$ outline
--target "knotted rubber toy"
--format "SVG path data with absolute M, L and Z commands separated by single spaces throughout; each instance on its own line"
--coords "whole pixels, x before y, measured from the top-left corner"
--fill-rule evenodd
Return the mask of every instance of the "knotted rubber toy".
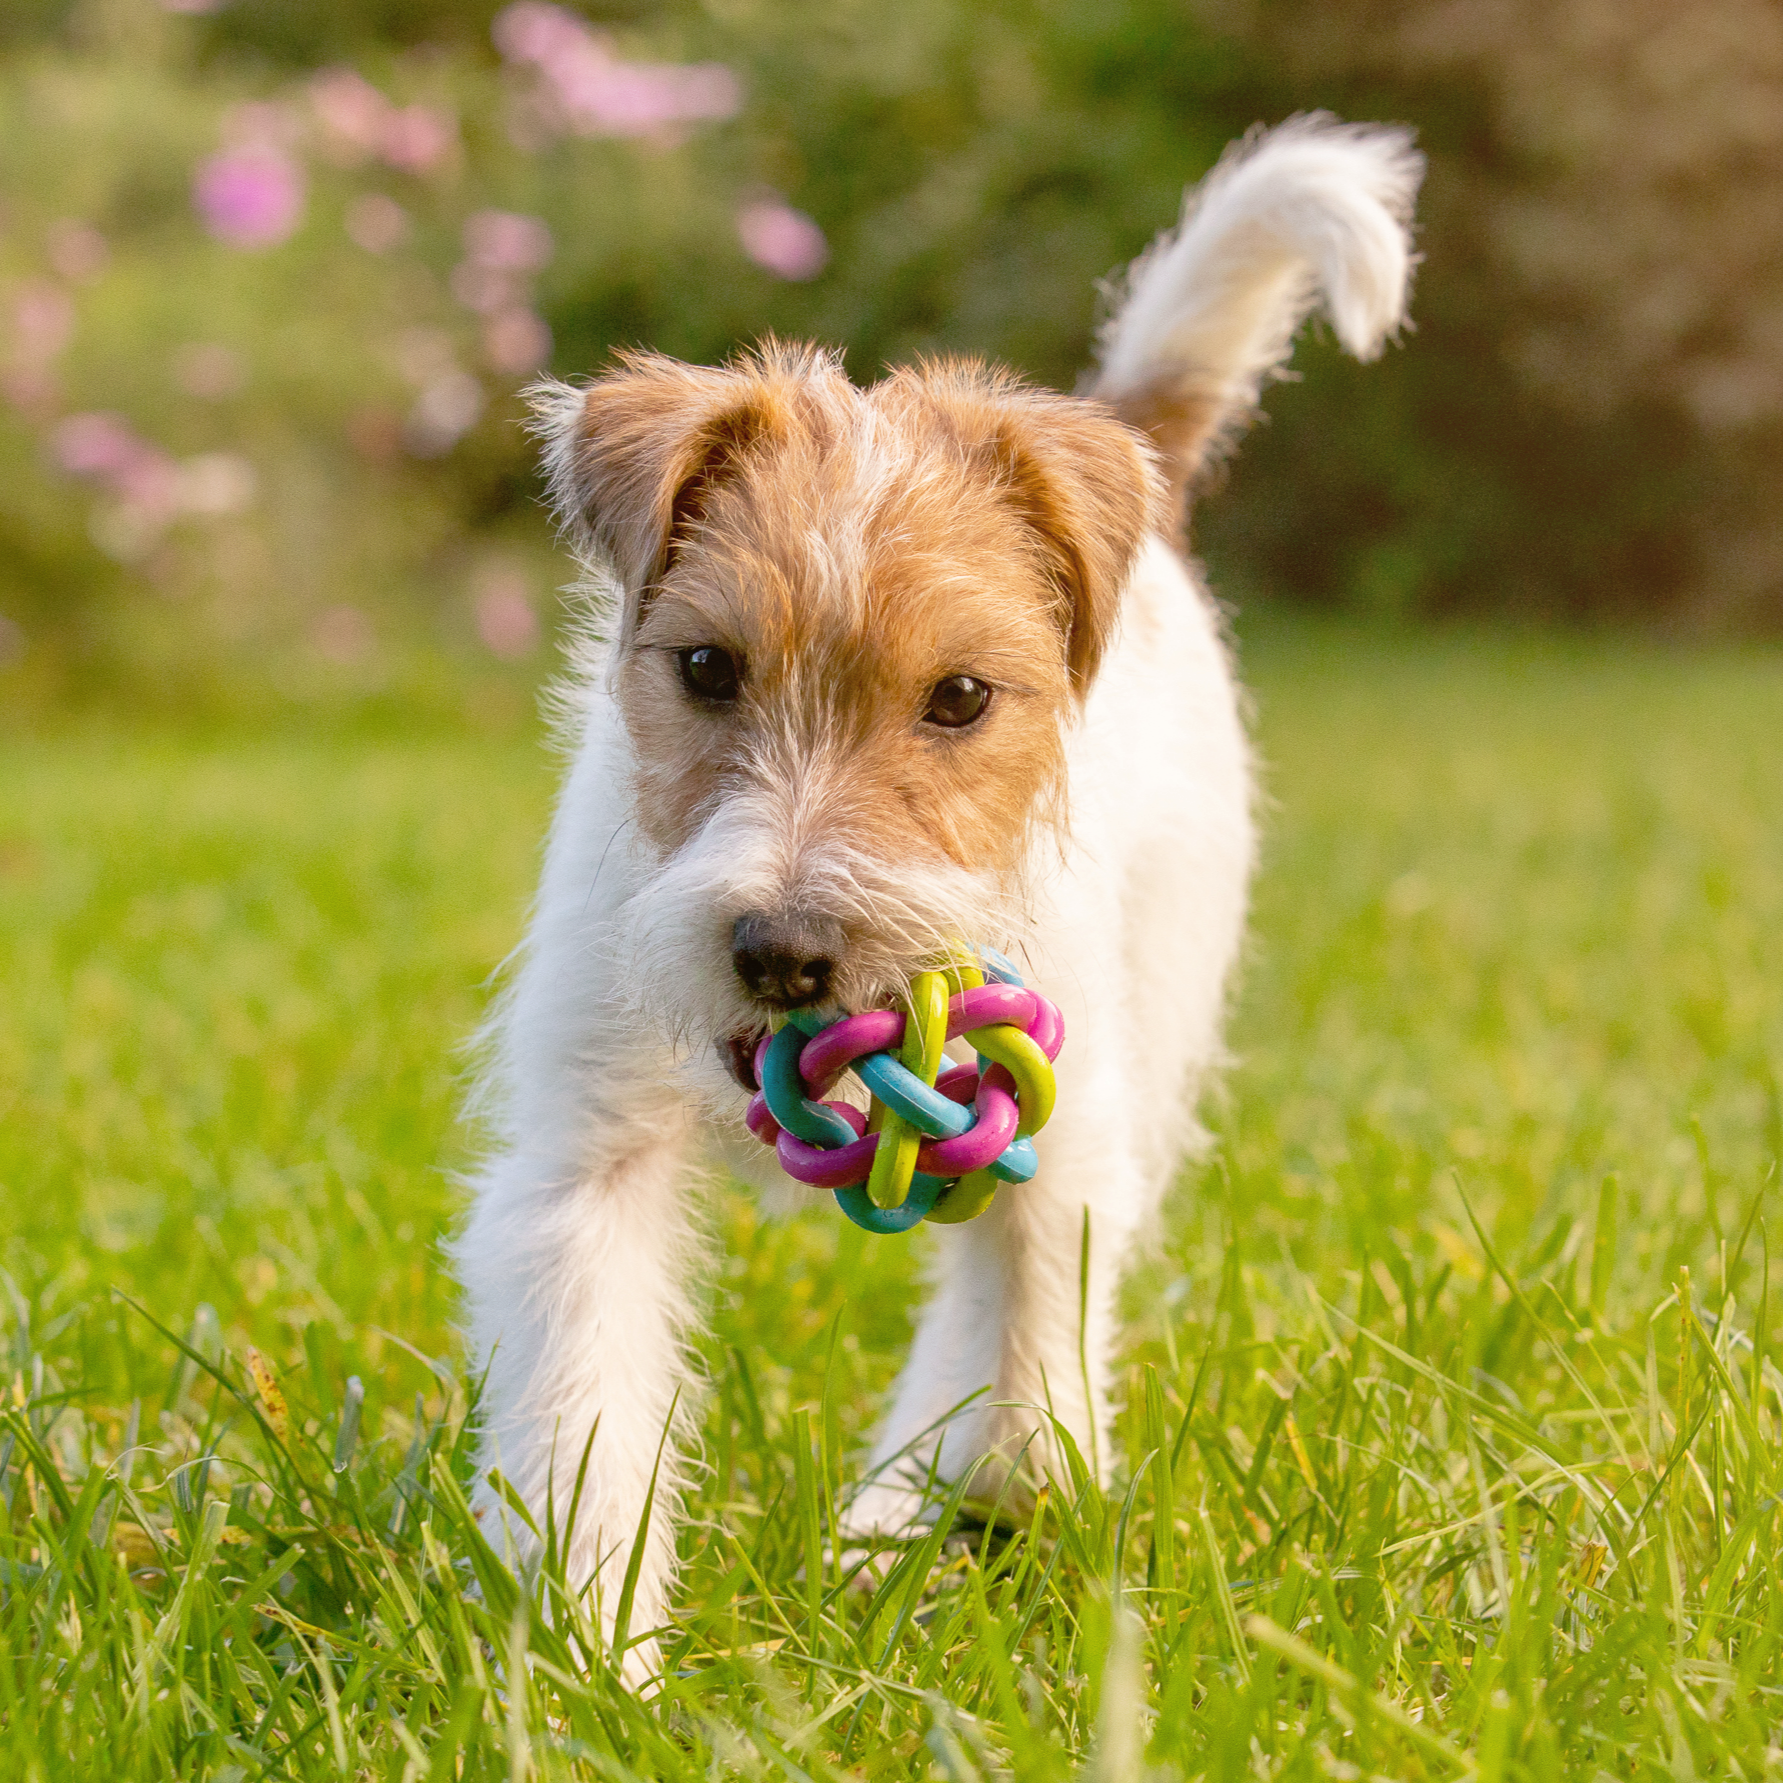
M 872 1010 L 828 1020 L 808 1009 L 794 1010 L 758 1046 L 754 1066 L 760 1090 L 749 1103 L 746 1122 L 758 1140 L 775 1146 L 782 1169 L 802 1183 L 831 1188 L 848 1219 L 876 1235 L 908 1231 L 923 1219 L 960 1223 L 986 1210 L 1000 1183 L 1028 1181 L 1039 1166 L 1029 1135 L 1047 1124 L 1057 1094 L 1052 1066 L 1063 1042 L 1063 1019 L 1055 1005 L 1026 986 L 1012 964 L 992 950 L 980 948 L 976 964 L 960 962 L 913 977 L 909 1011 Z M 823 1100 L 844 1069 L 853 1069 L 874 1098 L 869 1116 L 845 1103 Z M 946 1040 L 969 1038 L 979 1061 L 940 1072 Z

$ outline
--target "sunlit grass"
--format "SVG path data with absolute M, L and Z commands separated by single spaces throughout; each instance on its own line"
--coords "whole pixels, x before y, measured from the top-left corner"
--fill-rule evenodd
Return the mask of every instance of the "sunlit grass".
M 1776 1295 L 1771 1292 L 1783 1036 L 1783 661 L 1459 638 L 1402 641 L 1299 625 L 1261 630 L 1247 652 L 1275 812 L 1213 1157 L 1185 1179 L 1160 1256 L 1135 1279 L 1120 1465 L 1109 1487 L 1063 1482 L 1034 1519 L 991 1536 L 957 1523 L 864 1572 L 829 1538 L 875 1399 L 898 1361 L 921 1252 L 821 1216 L 770 1226 L 739 1195 L 722 1201 L 705 1449 L 663 1692 L 634 1699 L 551 1576 L 518 1593 L 469 1520 L 451 1289 L 436 1246 L 454 1207 L 463 1045 L 519 924 L 550 794 L 549 763 L 530 734 L 375 730 L 57 731 L 0 745 L 0 1190 L 12 1303 L 0 1435 L 0 1775 L 140 1777 L 1190 1777 L 1757 1777 L 1783 1769 Z

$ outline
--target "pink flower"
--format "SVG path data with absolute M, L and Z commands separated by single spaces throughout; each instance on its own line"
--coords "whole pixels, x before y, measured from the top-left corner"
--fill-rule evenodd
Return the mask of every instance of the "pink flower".
M 183 480 L 179 464 L 165 452 L 152 448 L 113 475 L 110 484 L 123 503 L 146 522 L 158 526 L 171 519 L 183 506 Z
M 305 185 L 302 169 L 290 155 L 268 143 L 246 143 L 205 160 L 195 173 L 193 202 L 209 234 L 226 245 L 243 249 L 268 247 L 286 241 L 298 227 L 304 209 Z
M 66 417 L 50 434 L 50 453 L 61 470 L 95 485 L 106 498 L 95 504 L 90 519 L 90 534 L 103 551 L 122 562 L 135 562 L 150 555 L 169 527 L 184 514 L 213 519 L 239 513 L 252 503 L 257 485 L 252 464 L 234 453 L 204 453 L 181 461 L 136 433 L 122 417 L 112 412 L 89 412 Z
M 528 592 L 526 578 L 520 570 L 498 562 L 486 566 L 478 576 L 474 597 L 477 633 L 482 642 L 493 654 L 505 659 L 517 659 L 530 653 L 538 644 L 540 629 Z
M 776 196 L 747 203 L 736 214 L 737 234 L 747 256 L 763 268 L 786 280 L 805 281 L 815 277 L 827 263 L 830 251 L 823 231 L 814 220 Z
M 59 468 L 68 474 L 109 482 L 122 476 L 129 467 L 159 450 L 140 438 L 121 415 L 111 412 L 90 412 L 68 416 L 55 428 L 50 441 L 51 453 Z
M 509 61 L 538 65 L 573 52 L 590 34 L 586 25 L 563 8 L 536 0 L 517 0 L 497 14 L 490 31 L 499 53 Z
M 727 118 L 737 111 L 741 99 L 734 74 L 720 65 L 680 66 L 620 62 L 601 49 L 595 54 L 546 69 L 560 103 L 579 134 L 640 136 L 683 122 Z
M 0 367 L 0 397 L 26 416 L 40 420 L 52 415 L 60 405 L 61 393 L 59 383 L 54 374 L 45 368 L 14 364 Z
M 483 333 L 484 353 L 491 367 L 499 373 L 517 376 L 539 370 L 549 357 L 552 345 L 550 327 L 535 313 L 520 304 L 497 311 L 486 322 Z
M 732 117 L 741 105 L 741 89 L 733 70 L 721 64 L 658 64 L 625 62 L 614 53 L 610 40 L 564 9 L 538 0 L 518 0 L 496 16 L 491 33 L 498 49 L 510 63 L 537 68 L 559 126 L 584 135 L 645 136 L 679 124 Z
M 459 148 L 458 122 L 451 110 L 422 104 L 399 107 L 353 69 L 341 67 L 322 71 L 309 82 L 310 103 L 338 159 L 350 164 L 375 156 L 401 171 L 424 175 L 449 160 Z
M 311 106 L 325 133 L 346 161 L 362 160 L 380 151 L 387 123 L 393 108 L 387 96 L 351 68 L 340 67 L 323 70 L 311 79 L 308 90 Z
M 473 213 L 463 225 L 463 241 L 467 257 L 474 265 L 492 270 L 533 273 L 550 263 L 555 248 L 549 227 L 536 217 L 493 209 Z
M 414 174 L 424 174 L 432 171 L 453 157 L 459 147 L 458 122 L 451 112 L 441 108 L 415 104 L 393 111 L 386 123 L 381 144 L 382 157 L 391 167 Z
M 50 441 L 52 457 L 64 472 L 90 481 L 142 513 L 164 521 L 178 512 L 215 515 L 237 512 L 252 501 L 255 483 L 252 466 L 237 454 L 207 453 L 179 462 L 160 447 L 136 434 L 123 417 L 111 412 L 87 412 L 66 417 L 53 431 Z
M 485 332 L 485 348 L 491 363 L 501 370 L 522 371 L 535 369 L 549 353 L 550 334 L 528 308 L 529 277 L 548 263 L 555 249 L 549 228 L 538 218 L 497 210 L 483 210 L 466 219 L 463 230 L 466 258 L 451 273 L 451 288 L 462 304 L 491 320 Z
M 442 371 L 422 387 L 404 425 L 404 443 L 413 457 L 429 458 L 444 456 L 473 427 L 485 408 L 486 396 L 481 383 L 469 373 L 457 368 Z
M 367 252 L 383 254 L 399 246 L 408 238 L 410 227 L 409 216 L 398 203 L 383 193 L 372 192 L 356 197 L 348 206 L 345 217 L 345 228 L 350 239 Z
M 95 484 L 112 499 L 95 507 L 91 522 L 92 535 L 101 548 L 120 561 L 133 562 L 149 554 L 184 506 L 185 489 L 181 466 L 168 452 L 137 435 L 122 417 L 106 411 L 68 416 L 55 428 L 50 441 L 51 453 L 61 470 Z
M 12 318 L 13 356 L 16 363 L 29 367 L 42 367 L 60 356 L 72 336 L 76 320 L 74 304 L 65 291 L 55 284 L 36 280 L 20 288 L 14 297 Z

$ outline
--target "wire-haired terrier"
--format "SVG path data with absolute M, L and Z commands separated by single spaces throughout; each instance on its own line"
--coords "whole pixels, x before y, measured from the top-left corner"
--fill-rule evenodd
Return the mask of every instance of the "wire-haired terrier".
M 936 1229 L 933 1290 L 851 1510 L 853 1527 L 894 1536 L 923 1515 L 927 1489 L 974 1469 L 974 1496 L 1018 1500 L 1060 1463 L 1061 1430 L 1103 1467 L 1118 1282 L 1198 1133 L 1194 1102 L 1214 1067 L 1253 858 L 1251 777 L 1238 693 L 1217 609 L 1177 545 L 1187 491 L 1243 424 L 1320 297 L 1343 346 L 1368 359 L 1402 323 L 1412 259 L 1407 231 L 1422 164 L 1405 132 L 1309 116 L 1236 144 L 1128 277 L 1080 395 L 1063 397 L 972 361 L 927 362 L 857 389 L 828 351 L 772 344 L 717 370 L 634 352 L 581 388 L 553 382 L 535 393 L 556 509 L 605 604 L 605 637 L 584 639 L 572 697 L 574 739 L 522 965 L 494 1020 L 489 1106 L 497 1137 L 456 1252 L 485 1389 L 482 1462 L 562 1531 L 574 1582 L 595 1582 L 608 1628 L 635 1540 L 643 1543 L 629 1626 L 660 1624 L 675 1564 L 674 1520 L 695 1409 L 690 1356 L 705 1240 L 696 1182 L 704 1160 L 793 1200 L 802 1196 L 743 1127 L 754 1044 L 772 1014 L 813 1004 L 856 1011 L 890 1003 L 922 967 L 967 939 L 1011 952 L 1066 1018 L 1055 1116 L 1036 1140 L 1041 1168 L 971 1222 Z M 486 1477 L 479 1501 L 522 1559 L 537 1543 Z

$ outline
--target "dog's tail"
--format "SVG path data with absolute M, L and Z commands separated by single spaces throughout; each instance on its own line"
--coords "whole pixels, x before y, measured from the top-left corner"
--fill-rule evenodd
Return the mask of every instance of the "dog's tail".
M 1359 359 L 1372 359 L 1403 322 L 1412 266 L 1409 221 L 1424 165 L 1410 131 L 1397 127 L 1345 124 L 1320 112 L 1292 119 L 1270 132 L 1250 132 L 1186 198 L 1182 220 L 1130 267 L 1099 341 L 1099 365 L 1082 390 L 1152 437 L 1179 500 L 1205 466 L 1232 442 L 1253 415 L 1263 383 L 1289 356 L 1295 331 L 1321 298 L 1339 341 Z

